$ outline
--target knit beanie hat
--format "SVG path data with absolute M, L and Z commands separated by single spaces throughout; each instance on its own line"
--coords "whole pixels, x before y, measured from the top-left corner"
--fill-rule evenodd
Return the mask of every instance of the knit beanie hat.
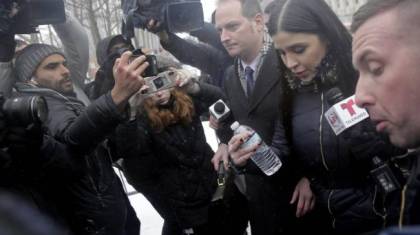
M 65 56 L 61 50 L 53 46 L 45 44 L 30 44 L 22 50 L 16 58 L 15 63 L 15 69 L 18 81 L 23 82 L 30 80 L 37 68 L 45 58 L 53 54 L 59 54 L 65 57 Z

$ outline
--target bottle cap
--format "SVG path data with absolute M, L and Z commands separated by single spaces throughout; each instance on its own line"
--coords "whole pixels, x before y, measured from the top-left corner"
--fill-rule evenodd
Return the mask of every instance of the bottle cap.
M 235 121 L 230 127 L 232 130 L 236 130 L 240 125 L 239 122 Z

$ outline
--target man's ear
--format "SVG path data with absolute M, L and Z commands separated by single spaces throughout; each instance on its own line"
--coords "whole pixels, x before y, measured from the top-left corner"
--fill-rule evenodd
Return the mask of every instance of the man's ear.
M 259 32 L 263 31 L 264 29 L 264 17 L 261 13 L 257 13 L 254 17 L 253 22 L 256 25 L 254 25 Z
M 28 80 L 28 83 L 35 84 L 33 85 L 38 85 L 38 83 L 35 76 L 32 76 L 30 80 Z

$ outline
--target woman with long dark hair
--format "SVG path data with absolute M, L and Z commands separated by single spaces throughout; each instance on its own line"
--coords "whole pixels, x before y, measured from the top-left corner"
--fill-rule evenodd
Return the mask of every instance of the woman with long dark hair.
M 217 220 L 212 212 L 214 208 L 211 204 L 212 197 L 217 187 L 217 175 L 212 166 L 211 159 L 214 153 L 207 143 L 201 122 L 200 115 L 207 111 L 209 106 L 222 97 L 221 89 L 210 85 L 196 82 L 191 78 L 185 86 L 157 91 L 147 96 L 137 108 L 137 119 L 119 128 L 117 135 L 117 146 L 124 159 L 123 166 L 124 173 L 128 181 L 137 191 L 142 193 L 151 203 L 164 220 L 162 235 L 173 235 L 190 234 L 205 235 L 215 234 L 214 230 L 224 231 L 215 221 Z M 190 77 L 178 70 L 170 72 L 173 76 Z M 222 212 L 215 215 L 222 216 Z
M 357 72 L 352 68 L 351 47 L 351 36 L 340 20 L 323 0 L 287 0 L 279 16 L 277 31 L 274 37 L 274 42 L 283 63 L 283 74 L 282 78 L 287 79 L 285 90 L 285 128 L 293 148 L 293 152 L 299 160 L 305 176 L 311 180 L 311 187 L 316 196 L 315 217 L 317 221 L 317 229 L 323 228 L 321 233 L 328 234 L 352 235 L 359 234 L 374 234 L 385 225 L 386 211 L 383 205 L 384 195 L 380 194 L 377 186 L 369 176 L 372 158 L 377 155 L 385 158 L 392 154 L 388 147 L 393 150 L 392 146 L 383 141 L 375 132 L 370 130 L 367 124 L 363 131 L 368 137 L 364 139 L 359 136 L 336 136 L 323 114 L 331 107 L 327 100 L 326 93 L 332 88 L 338 88 L 345 98 L 354 94 L 357 78 Z

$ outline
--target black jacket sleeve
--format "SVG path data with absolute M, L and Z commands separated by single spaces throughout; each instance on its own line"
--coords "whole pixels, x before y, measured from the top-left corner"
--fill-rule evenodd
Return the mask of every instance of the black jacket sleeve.
M 214 85 L 221 87 L 224 74 L 226 68 L 233 63 L 233 59 L 224 52 L 213 47 L 207 44 L 183 39 L 174 34 L 169 34 L 169 38 L 167 42 L 162 42 L 162 46 L 171 53 L 178 59 L 183 63 L 193 66 L 208 74 L 215 80 Z
M 235 120 L 235 118 L 232 112 L 231 112 L 230 116 L 227 119 L 220 123 L 220 125 L 219 129 L 216 130 L 216 134 L 218 138 L 219 138 L 221 143 L 223 143 L 227 144 L 229 140 L 233 137 L 233 132 L 230 127 L 231 125 Z M 224 100 L 224 101 L 228 107 L 232 107 L 231 106 L 227 97 L 229 93 L 229 91 L 227 89 L 226 85 L 223 85 L 223 90 L 224 94 L 226 97 Z M 233 69 L 233 66 L 229 66 L 231 67 L 227 70 L 227 75 L 229 72 L 229 70 Z M 228 78 L 226 77 L 227 78 L 223 80 L 225 84 Z
M 59 142 L 52 137 L 48 135 L 44 135 L 43 139 L 43 143 L 39 154 L 39 158 L 44 177 L 49 177 L 53 176 L 55 177 L 59 176 L 64 177 L 73 177 L 74 173 L 80 170 L 78 162 L 74 157 L 72 150 L 65 145 Z
M 217 31 L 217 30 L 213 24 L 206 22 L 204 22 L 203 26 L 201 29 L 194 31 L 190 32 L 190 35 L 197 37 L 201 42 L 206 43 L 215 48 L 224 52 L 227 56 L 227 52 L 221 42 L 220 37 Z
M 274 134 L 272 140 L 271 147 L 274 152 L 279 158 L 283 164 L 287 164 L 289 162 L 290 158 L 290 150 L 289 145 L 287 141 L 287 139 L 285 135 L 285 131 L 283 126 L 280 120 L 276 122 Z
M 196 114 L 199 116 L 208 111 L 209 106 L 210 106 L 218 100 L 223 98 L 224 97 L 222 92 L 220 88 L 212 85 L 200 82 L 199 85 L 200 87 L 200 91 L 196 94 L 191 94 L 191 98 L 192 97 L 194 101 Z
M 118 110 L 109 92 L 96 100 L 84 110 L 81 110 L 79 115 L 72 110 L 70 110 L 68 105 L 63 105 L 62 101 L 52 100 L 49 104 L 50 110 L 48 126 L 54 137 L 80 151 L 88 151 L 94 148 L 105 139 L 107 135 L 111 133 L 123 118 Z

